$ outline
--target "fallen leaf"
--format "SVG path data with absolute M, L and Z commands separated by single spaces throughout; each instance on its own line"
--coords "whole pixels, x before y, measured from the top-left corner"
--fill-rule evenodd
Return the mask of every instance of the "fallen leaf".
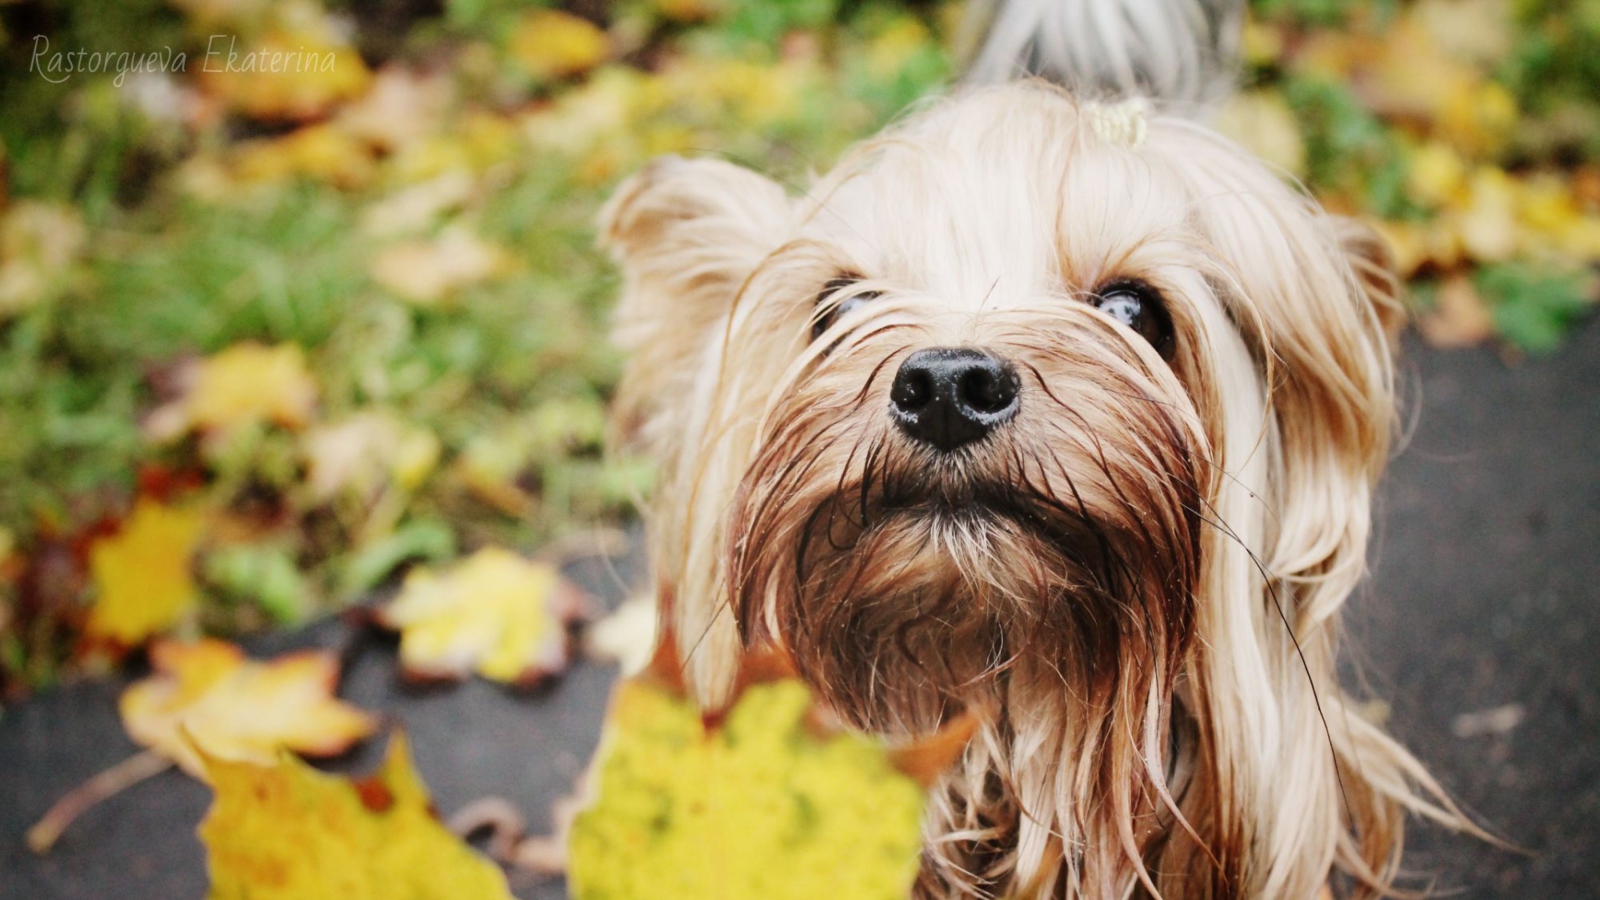
M 902 72 L 917 54 L 927 51 L 934 40 L 927 26 L 918 17 L 911 15 L 901 15 L 896 17 L 870 41 L 863 55 L 868 71 L 876 78 L 882 80 L 894 77 L 896 73 Z
M 392 483 L 406 490 L 414 489 L 434 470 L 440 454 L 440 443 L 431 431 L 384 412 L 364 412 L 342 422 L 310 429 L 303 438 L 304 451 L 309 464 L 306 487 L 314 501 L 324 502 L 340 494 L 365 497 Z
M 86 244 L 87 232 L 79 214 L 71 207 L 28 200 L 15 202 L 0 220 L 0 318 L 15 315 L 56 294 L 64 283 L 68 268 L 82 256 Z
M 376 164 L 369 145 L 345 131 L 328 124 L 319 124 L 302 128 L 282 137 L 243 142 L 235 150 L 233 168 L 238 180 L 247 185 L 263 184 L 277 185 L 301 176 L 349 190 L 361 188 L 371 181 L 376 171 Z
M 456 120 L 448 131 L 432 134 L 403 146 L 391 159 L 387 167 L 390 178 L 395 184 L 413 184 L 436 178 L 451 171 L 462 170 L 482 172 L 498 164 L 516 158 L 524 146 L 518 127 L 510 118 L 478 110 L 466 113 Z
M 1430 258 L 1424 229 L 1412 222 L 1391 220 L 1369 219 L 1368 223 L 1384 240 L 1389 248 L 1396 274 L 1403 279 L 1409 279 Z
M 1444 207 L 1461 201 L 1469 168 L 1467 162 L 1455 148 L 1441 141 L 1429 141 L 1413 149 L 1407 156 L 1407 189 L 1412 198 L 1424 204 L 1435 207 Z
M 1285 41 L 1282 27 L 1273 23 L 1261 21 L 1256 16 L 1250 16 L 1244 24 L 1240 37 L 1240 55 L 1245 63 L 1254 67 L 1259 67 L 1278 64 L 1283 55 Z
M 340 130 L 388 152 L 394 152 L 439 129 L 444 111 L 452 97 L 451 81 L 439 75 L 426 75 L 397 66 L 389 66 L 379 71 L 366 94 L 340 108 L 335 121 Z
M 609 50 L 605 33 L 591 22 L 565 12 L 545 9 L 531 11 L 524 16 L 512 32 L 508 48 L 512 58 L 530 74 L 541 79 L 566 77 L 584 73 L 604 60 Z
M 403 732 L 392 734 L 383 768 L 374 776 L 358 781 L 319 772 L 291 756 L 281 755 L 271 764 L 206 757 L 203 765 L 214 791 L 214 802 L 198 830 L 207 851 L 211 883 L 208 900 L 373 900 L 513 900 L 500 869 L 456 838 L 433 816 L 428 790 L 415 770 Z
M 1512 703 L 1488 709 L 1458 715 L 1452 720 L 1451 731 L 1457 738 L 1466 739 L 1483 736 L 1502 735 L 1514 730 L 1525 718 L 1527 712 L 1522 704 Z
M 188 364 L 178 377 L 185 389 L 177 399 L 152 412 L 145 424 L 146 434 L 157 441 L 171 440 L 193 429 L 225 431 L 245 425 L 269 421 L 292 429 L 306 425 L 317 398 L 317 387 L 307 368 L 304 355 L 298 344 L 286 343 L 271 347 L 246 341 L 227 348 L 207 358 Z
M 405 188 L 368 207 L 362 214 L 360 227 L 365 234 L 375 237 L 392 237 L 416 233 L 432 227 L 438 217 L 459 207 L 471 198 L 476 185 L 469 171 L 460 168 L 450 170 L 430 180 Z
M 281 27 L 268 28 L 258 39 L 246 41 L 235 34 L 211 34 L 204 52 L 196 55 L 201 87 L 234 110 L 253 118 L 272 120 L 308 120 L 323 116 L 338 104 L 362 95 L 370 85 L 371 75 L 358 52 L 340 35 L 338 26 L 324 13 L 318 10 L 284 18 L 293 20 Z M 308 3 L 295 8 L 312 9 Z
M 1600 213 L 1588 212 L 1581 208 L 1574 186 L 1567 180 L 1552 172 L 1533 174 L 1519 182 L 1518 219 L 1524 227 L 1522 255 L 1526 258 L 1581 265 L 1600 261 Z
M 1491 166 L 1480 166 L 1472 175 L 1468 183 L 1468 201 L 1454 216 L 1455 227 L 1464 249 L 1475 260 L 1481 262 L 1500 262 L 1508 259 L 1516 252 L 1519 237 L 1517 217 L 1518 190 L 1514 180 L 1501 169 Z
M 157 641 L 149 651 L 154 674 L 127 687 L 118 703 L 125 729 L 136 742 L 176 761 L 188 773 L 203 780 L 218 759 L 268 764 L 278 759 L 284 749 L 316 756 L 336 755 L 376 730 L 378 719 L 332 696 L 339 672 L 337 659 L 330 653 L 311 651 L 292 653 L 267 662 L 248 660 L 238 647 L 219 640 L 205 639 L 193 642 Z M 203 763 L 201 754 L 212 760 L 209 766 Z
M 895 770 L 882 747 L 850 734 L 819 738 L 806 728 L 811 695 L 797 680 L 782 680 L 749 687 L 720 728 L 707 733 L 694 704 L 637 679 L 620 682 L 613 695 L 594 773 L 596 798 L 573 822 L 569 848 L 569 887 L 575 900 L 726 900 L 843 897 L 859 900 L 907 897 L 917 869 L 923 790 L 912 778 Z
M 435 305 L 465 287 L 480 283 L 509 270 L 509 257 L 503 250 L 484 241 L 463 227 L 447 228 L 437 239 L 404 241 L 381 252 L 373 259 L 368 271 L 376 282 L 403 298 L 422 305 Z
M 198 597 L 191 569 L 202 526 L 202 516 L 194 510 L 166 506 L 147 497 L 137 502 L 132 513 L 115 534 L 96 540 L 90 547 L 90 570 L 98 592 L 86 626 L 89 635 L 132 646 L 140 643 L 150 636 L 172 628 L 195 611 Z
M 1420 0 L 1407 13 L 1419 21 L 1443 53 L 1450 57 L 1481 66 L 1491 66 L 1500 62 L 1510 51 L 1517 32 L 1512 17 L 1511 3 L 1506 0 Z
M 582 593 L 563 579 L 553 565 L 531 561 L 504 549 L 486 548 L 442 573 L 417 568 L 408 575 L 397 598 L 378 612 L 379 622 L 401 632 L 400 659 L 407 674 L 427 678 L 461 678 L 474 671 L 486 678 L 505 683 L 526 683 L 563 670 L 568 660 L 566 624 L 576 618 L 582 606 Z
M 1218 113 L 1213 125 L 1219 131 L 1235 140 L 1270 164 L 1294 176 L 1303 176 L 1306 168 L 1306 150 L 1299 127 L 1281 91 L 1244 91 L 1232 98 Z
M 1417 319 L 1418 328 L 1425 340 L 1433 346 L 1449 348 L 1471 346 L 1481 343 L 1493 335 L 1495 323 L 1492 313 L 1482 300 L 1471 280 L 1463 275 L 1455 275 L 1445 280 L 1436 292 L 1431 307 Z
M 653 596 L 644 594 L 626 601 L 612 614 L 587 626 L 584 636 L 585 653 L 592 658 L 617 662 L 623 676 L 632 676 L 642 671 L 654 656 L 657 640 L 657 608 Z

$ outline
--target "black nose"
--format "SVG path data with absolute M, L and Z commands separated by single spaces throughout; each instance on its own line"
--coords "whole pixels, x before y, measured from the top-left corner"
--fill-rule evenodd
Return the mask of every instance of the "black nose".
M 915 352 L 901 364 L 891 388 L 890 413 L 904 434 L 946 453 L 982 438 L 1015 415 L 1018 405 L 1018 380 L 1011 366 L 985 353 L 973 349 L 933 348 Z

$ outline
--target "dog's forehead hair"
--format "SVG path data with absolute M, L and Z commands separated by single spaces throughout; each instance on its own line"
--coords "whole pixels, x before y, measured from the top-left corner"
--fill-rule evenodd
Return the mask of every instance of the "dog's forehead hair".
M 1165 146 L 1175 137 L 1156 129 L 1142 147 L 1128 148 L 1107 142 L 1082 125 L 1076 107 L 1065 97 L 1019 94 L 952 103 L 900 130 L 866 144 L 812 191 L 800 234 L 836 253 L 839 269 L 878 280 L 954 310 L 1001 309 L 1038 306 L 1041 300 L 1092 289 L 1118 277 L 1137 277 L 1150 267 L 1201 263 L 1199 243 L 1187 218 L 1192 190 L 1169 164 Z

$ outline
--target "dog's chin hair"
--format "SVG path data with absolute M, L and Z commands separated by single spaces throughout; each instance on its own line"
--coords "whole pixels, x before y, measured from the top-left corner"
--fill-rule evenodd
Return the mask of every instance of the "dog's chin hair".
M 999 324 L 984 344 L 1025 370 L 1020 396 L 1025 418 L 951 457 L 934 457 L 880 423 L 888 386 L 870 378 L 883 359 L 897 361 L 916 328 L 886 329 L 821 362 L 774 409 L 762 450 L 751 465 L 734 503 L 732 533 L 738 535 L 728 570 L 736 617 L 747 642 L 774 641 L 788 652 L 803 677 L 848 721 L 869 731 L 898 736 L 926 736 L 958 711 L 974 711 L 1001 744 L 1079 767 L 1069 781 L 1052 780 L 1051 796 L 1035 796 L 1044 785 L 1006 785 L 1029 808 L 1054 807 L 1058 831 L 1052 847 L 1116 848 L 1109 865 L 1088 867 L 1105 886 L 1129 882 L 1171 810 L 1158 799 L 1169 793 L 1164 765 L 1172 693 L 1193 633 L 1207 449 L 1203 428 L 1176 379 L 1090 317 L 1026 311 L 1015 318 L 1037 325 L 1033 333 Z M 944 845 L 954 856 L 929 855 L 950 873 L 968 870 L 973 860 L 1032 833 L 1018 819 L 1002 837 Z M 835 386 L 866 383 L 841 404 Z M 1009 864 L 1049 857 L 1031 848 Z M 993 819 L 994 811 L 973 808 L 958 814 Z M 1031 871 L 1007 873 L 1027 882 L 1047 875 Z M 993 870 L 980 883 L 1001 885 Z
M 1098 130 L 1069 95 L 1032 83 L 978 92 L 937 105 L 866 145 L 801 200 L 725 162 L 662 161 L 623 186 L 605 213 L 605 233 L 628 278 L 618 332 L 634 354 L 618 401 L 636 435 L 663 463 L 649 524 L 661 600 L 696 700 L 713 711 L 730 704 L 744 650 L 767 641 L 786 649 L 809 686 L 859 728 L 903 737 L 925 734 L 962 709 L 980 724 L 960 763 L 934 787 L 916 896 L 1204 900 L 1310 898 L 1339 871 L 1359 898 L 1392 893 L 1406 811 L 1482 835 L 1408 752 L 1362 715 L 1337 678 L 1338 613 L 1364 574 L 1372 488 L 1387 456 L 1395 406 L 1386 329 L 1397 307 L 1381 247 L 1355 225 L 1331 220 L 1233 145 L 1190 122 L 1152 116 L 1133 143 Z M 899 431 L 889 415 L 890 380 L 910 354 L 931 347 L 975 347 L 1014 364 L 1020 405 L 1013 420 L 941 455 Z M 1173 328 L 1168 358 L 1084 299 L 1130 278 L 1160 291 Z M 846 273 L 876 296 L 830 324 L 818 294 Z

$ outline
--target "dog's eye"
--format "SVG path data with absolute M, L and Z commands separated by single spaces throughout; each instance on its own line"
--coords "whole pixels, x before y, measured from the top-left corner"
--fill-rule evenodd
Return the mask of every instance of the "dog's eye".
M 838 294 L 849 289 L 860 281 L 859 277 L 843 276 L 831 280 L 825 284 L 816 301 L 819 311 L 813 322 L 812 337 L 813 342 L 829 329 L 838 318 L 881 296 L 881 292 L 868 290 L 854 293 L 837 302 L 833 300 Z
M 1165 309 L 1160 296 L 1154 289 L 1144 284 L 1128 282 L 1111 285 L 1097 292 L 1092 301 L 1096 307 L 1139 334 L 1165 359 L 1170 359 L 1174 349 L 1174 340 L 1171 320 Z

